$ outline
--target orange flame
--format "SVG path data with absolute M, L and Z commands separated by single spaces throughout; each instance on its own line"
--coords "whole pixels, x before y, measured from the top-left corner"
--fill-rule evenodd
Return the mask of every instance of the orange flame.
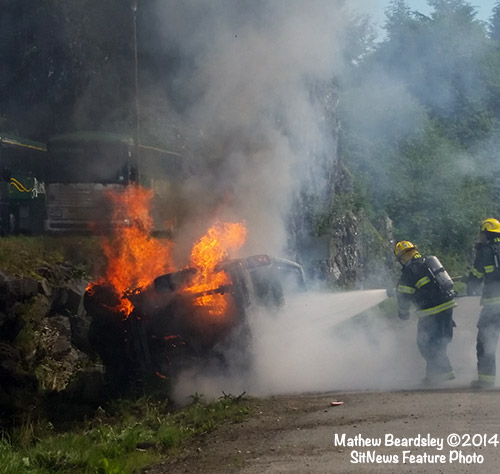
M 153 192 L 137 186 L 128 186 L 122 193 L 112 192 L 108 194 L 114 205 L 112 218 L 114 226 L 112 238 L 103 238 L 101 245 L 108 263 L 105 275 L 97 284 L 106 283 L 112 286 L 120 298 L 121 303 L 117 309 L 127 316 L 133 311 L 133 304 L 123 296 L 127 291 L 144 288 L 151 283 L 159 275 L 172 271 L 173 267 L 170 254 L 172 244 L 168 241 L 162 241 L 152 238 L 153 220 L 149 213 Z
M 223 285 L 230 283 L 227 275 L 223 271 L 215 273 L 214 269 L 217 264 L 228 258 L 229 254 L 236 251 L 242 247 L 246 240 L 247 232 L 244 223 L 226 223 L 218 221 L 210 228 L 204 236 L 197 241 L 193 247 L 191 254 L 191 266 L 196 268 L 197 272 L 193 281 L 187 290 L 191 293 L 201 293 L 216 290 Z M 195 304 L 208 307 L 209 314 L 218 315 L 223 314 L 227 307 L 227 301 L 224 294 L 214 294 L 213 293 L 203 295 L 196 299 Z
M 120 302 L 114 310 L 120 311 L 125 317 L 129 317 L 135 306 L 124 296 L 130 292 L 139 292 L 151 284 L 158 276 L 175 271 L 171 256 L 172 242 L 165 240 L 161 241 L 152 237 L 153 220 L 149 213 L 153 192 L 138 186 L 129 186 L 122 192 L 111 192 L 107 195 L 113 204 L 113 213 L 112 217 L 113 231 L 111 236 L 102 239 L 101 246 L 107 260 L 105 275 L 98 281 L 89 285 L 87 289 L 90 293 L 95 285 L 106 284 L 113 288 Z M 194 304 L 205 307 L 209 315 L 222 315 L 228 307 L 227 295 L 222 294 L 221 286 L 230 283 L 228 276 L 223 271 L 215 273 L 214 269 L 216 265 L 241 248 L 246 239 L 247 231 L 244 223 L 227 223 L 218 221 L 208 229 L 207 233 L 194 244 L 189 262 L 197 271 L 189 287 L 183 290 L 190 294 L 202 294 L 195 298 Z

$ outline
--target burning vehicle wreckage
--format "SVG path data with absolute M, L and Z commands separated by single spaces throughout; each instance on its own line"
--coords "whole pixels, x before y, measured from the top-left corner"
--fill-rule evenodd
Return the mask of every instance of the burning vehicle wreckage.
M 102 245 L 107 261 L 106 274 L 96 282 L 89 284 L 84 297 L 85 308 L 92 320 L 89 336 L 92 345 L 104 364 L 109 387 L 117 392 L 141 387 L 148 381 L 164 380 L 171 384 L 180 372 L 190 367 L 208 371 L 212 368 L 243 371 L 251 369 L 251 314 L 255 307 L 277 308 L 281 306 L 288 291 L 305 290 L 304 271 L 298 263 L 264 254 L 230 259 L 229 255 L 239 251 L 246 239 L 246 227 L 241 223 L 216 222 L 192 247 L 189 265 L 178 271 L 170 260 L 171 242 L 161 242 L 151 237 L 149 215 L 147 211 L 150 197 L 145 190 L 131 188 L 128 194 L 112 196 L 116 209 L 114 219 L 126 220 L 129 224 L 115 229 L 114 235 L 103 240 Z M 140 219 L 130 217 L 140 215 Z
M 86 310 L 93 316 L 91 331 L 92 342 L 104 364 L 109 382 L 117 388 L 136 386 L 151 378 L 157 377 L 171 381 L 184 369 L 192 368 L 247 371 L 251 369 L 251 313 L 254 307 L 275 308 L 283 305 L 286 293 L 306 290 L 302 266 L 294 262 L 265 254 L 220 261 L 212 270 L 215 275 L 220 275 L 220 284 L 212 288 L 196 291 L 190 286 L 199 271 L 195 268 L 188 268 L 158 276 L 147 288 L 128 291 L 120 297 L 130 303 L 133 309 L 125 319 L 122 312 L 112 309 L 119 307 L 118 296 L 109 285 L 102 284 L 89 287 L 85 297 Z

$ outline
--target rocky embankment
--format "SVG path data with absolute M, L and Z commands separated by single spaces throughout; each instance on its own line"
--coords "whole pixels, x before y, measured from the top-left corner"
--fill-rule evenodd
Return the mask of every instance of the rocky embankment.
M 49 417 L 62 414 L 62 407 L 71 404 L 90 407 L 98 405 L 102 401 L 104 385 L 103 370 L 90 344 L 91 320 L 84 307 L 84 295 L 88 282 L 80 276 L 76 270 L 69 265 L 62 264 L 38 269 L 39 279 L 13 277 L 0 272 L 0 420 L 4 425 L 20 419 L 30 419 L 42 414 Z

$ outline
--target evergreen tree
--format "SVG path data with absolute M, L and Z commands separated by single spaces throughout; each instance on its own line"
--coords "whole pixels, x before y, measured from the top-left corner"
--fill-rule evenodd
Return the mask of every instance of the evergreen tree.
M 87 128 L 100 128 L 113 121 L 127 121 L 133 89 L 132 15 L 129 4 L 120 0 L 111 0 L 104 2 L 97 0 L 72 1 L 48 0 L 44 2 L 7 2 L 0 17 L 0 55 L 2 59 L 2 67 L 0 71 L 0 109 L 2 113 L 2 129 L 43 141 L 50 136 L 74 127 Z
M 427 3 L 435 9 L 431 17 L 437 20 L 441 18 L 447 20 L 456 21 L 458 17 L 464 21 L 464 25 L 475 20 L 477 13 L 477 8 L 473 6 L 468 2 L 464 0 L 427 0 Z
M 405 0 L 391 0 L 388 6 L 385 10 L 386 18 L 386 22 L 384 27 L 387 32 L 389 40 L 394 41 L 403 38 L 408 33 L 408 29 L 411 28 L 411 24 L 413 17 L 410 8 Z
M 497 1 L 494 6 L 492 11 L 492 15 L 489 21 L 489 33 L 491 38 L 497 45 L 497 47 L 500 47 L 500 1 Z
M 388 19 L 386 26 L 388 30 L 387 40 L 381 45 L 377 58 L 389 75 L 402 81 L 429 112 L 431 116 L 440 120 L 452 139 L 457 140 L 467 146 L 486 135 L 491 127 L 491 112 L 488 105 L 488 86 L 490 79 L 486 62 L 491 59 L 491 47 L 484 24 L 476 19 L 476 9 L 464 0 L 430 0 L 428 4 L 435 8 L 430 17 L 410 12 L 404 0 L 394 0 L 387 11 Z
M 358 81 L 342 94 L 341 111 L 344 126 L 342 133 L 344 152 L 366 197 L 366 206 L 372 206 L 375 216 L 385 211 L 394 222 L 396 236 L 402 238 L 413 237 L 423 245 L 450 252 L 465 252 L 476 234 L 477 221 L 487 212 L 494 212 L 499 207 L 493 200 L 495 184 L 490 172 L 492 155 L 476 153 L 476 147 L 495 130 L 493 97 L 497 96 L 495 92 L 500 62 L 498 55 L 489 38 L 484 24 L 476 19 L 476 10 L 467 2 L 460 0 L 439 0 L 428 2 L 435 10 L 428 16 L 412 11 L 404 0 L 392 0 L 387 9 L 386 38 L 358 68 Z

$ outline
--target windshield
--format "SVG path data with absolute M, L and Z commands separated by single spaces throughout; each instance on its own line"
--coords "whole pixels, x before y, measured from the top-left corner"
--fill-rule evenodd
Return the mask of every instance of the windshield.
M 48 168 L 48 174 L 51 182 L 66 183 L 125 183 L 129 175 L 131 163 L 128 147 L 122 144 L 116 145 L 80 144 L 78 145 L 62 145 L 50 150 Z

